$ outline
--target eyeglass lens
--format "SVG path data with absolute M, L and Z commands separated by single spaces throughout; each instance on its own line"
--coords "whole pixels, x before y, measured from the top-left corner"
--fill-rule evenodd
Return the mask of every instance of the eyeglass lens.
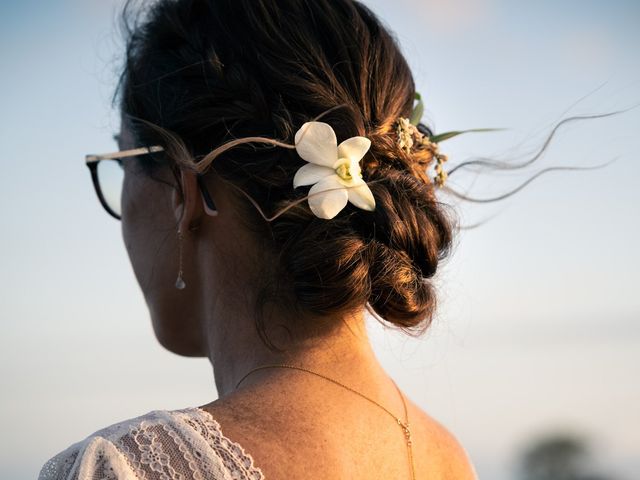
M 122 161 L 118 159 L 103 159 L 98 163 L 97 172 L 98 182 L 104 199 L 107 204 L 117 215 L 121 215 L 121 199 L 124 177 L 124 170 L 122 166 Z

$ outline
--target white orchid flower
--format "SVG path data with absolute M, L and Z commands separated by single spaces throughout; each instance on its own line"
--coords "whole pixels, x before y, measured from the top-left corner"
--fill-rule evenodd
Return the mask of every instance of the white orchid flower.
M 348 201 L 362 209 L 370 211 L 375 210 L 375 200 L 371 191 L 363 179 L 359 162 L 370 148 L 371 142 L 368 138 L 360 136 L 349 138 L 338 145 L 336 135 L 331 126 L 322 122 L 306 122 L 295 134 L 295 148 L 300 157 L 310 163 L 303 166 L 296 172 L 293 181 L 294 188 L 314 184 L 309 191 L 308 203 L 313 213 L 320 218 L 330 219 L 336 216 L 346 205 Z

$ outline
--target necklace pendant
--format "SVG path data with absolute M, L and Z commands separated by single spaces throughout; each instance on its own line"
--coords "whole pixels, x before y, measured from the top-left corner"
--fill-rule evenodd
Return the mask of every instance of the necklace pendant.
M 411 434 L 409 426 L 409 422 L 405 423 L 403 423 L 400 421 L 397 422 L 401 425 L 401 426 L 403 430 L 408 444 L 410 445 L 411 443 Z

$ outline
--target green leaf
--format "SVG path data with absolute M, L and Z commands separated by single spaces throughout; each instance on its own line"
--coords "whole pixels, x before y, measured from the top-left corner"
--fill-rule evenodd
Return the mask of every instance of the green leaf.
M 460 131 L 453 131 L 442 133 L 429 137 L 429 140 L 435 143 L 439 143 L 440 142 L 459 135 L 470 132 L 482 132 L 495 131 L 508 130 L 505 128 L 480 128 L 476 129 L 471 129 Z
M 410 119 L 410 123 L 417 126 L 421 121 L 424 114 L 424 104 L 421 96 L 417 91 L 415 94 L 415 98 L 418 102 L 414 108 Z

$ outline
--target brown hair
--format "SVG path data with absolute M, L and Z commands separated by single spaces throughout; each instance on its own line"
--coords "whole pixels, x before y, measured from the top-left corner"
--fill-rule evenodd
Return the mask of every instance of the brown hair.
M 454 209 L 436 198 L 434 185 L 425 171 L 433 158 L 428 150 L 415 149 L 408 153 L 398 146 L 395 123 L 399 117 L 411 117 L 415 94 L 414 77 L 393 36 L 367 7 L 354 0 L 158 0 L 144 10 L 144 19 L 130 22 L 132 2 L 128 0 L 121 15 L 127 36 L 126 64 L 117 91 L 121 93 L 120 107 L 131 123 L 137 146 L 163 144 L 167 153 L 158 160 L 202 173 L 211 168 L 238 189 L 237 203 L 242 219 L 274 261 L 265 261 L 262 284 L 258 297 L 256 328 L 266 345 L 274 349 L 266 334 L 261 312 L 267 302 L 286 297 L 294 311 L 323 315 L 351 313 L 367 306 L 372 313 L 409 334 L 423 334 L 436 312 L 437 297 L 433 279 L 441 262 L 451 254 L 458 225 Z M 292 135 L 303 123 L 320 116 L 335 129 L 339 141 L 359 134 L 372 140 L 371 148 L 362 161 L 362 173 L 376 200 L 375 212 L 364 211 L 349 204 L 331 221 L 315 217 L 304 201 L 304 188 L 293 189 L 292 178 L 304 161 L 293 150 L 267 144 L 235 142 L 234 148 L 210 154 L 222 145 L 247 137 L 265 137 L 291 144 Z M 431 129 L 421 123 L 420 130 L 430 136 Z M 145 163 L 151 174 L 154 164 Z

